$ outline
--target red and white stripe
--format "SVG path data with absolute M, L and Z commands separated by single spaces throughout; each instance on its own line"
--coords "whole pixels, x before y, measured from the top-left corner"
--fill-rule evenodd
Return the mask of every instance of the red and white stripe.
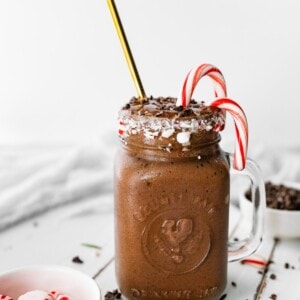
M 119 119 L 118 122 L 118 132 L 119 136 L 121 136 L 125 133 L 126 127 L 125 129 L 125 125 L 123 121 Z
M 0 299 L 3 300 L 15 300 L 11 297 L 6 295 L 0 295 Z
M 218 98 L 207 104 L 205 104 L 206 106 L 215 107 L 222 109 L 229 113 L 233 117 L 234 121 L 235 128 L 236 134 L 236 144 L 235 148 L 234 155 L 233 167 L 238 170 L 243 170 L 245 167 L 247 154 L 248 142 L 248 125 L 246 116 L 243 110 L 240 105 L 233 100 L 226 98 Z
M 50 295 L 54 298 L 52 299 L 59 300 L 71 300 L 71 298 L 65 295 L 59 293 L 59 292 L 53 290 L 49 292 L 49 296 Z
M 38 295 L 43 297 L 40 299 L 46 300 L 50 299 L 59 300 L 71 300 L 71 298 L 65 295 L 61 294 L 56 291 L 51 291 L 48 293 L 44 292 L 44 295 L 40 295 Z M 38 292 L 41 294 L 43 292 L 41 291 L 35 291 L 27 293 L 29 299 L 32 298 L 34 292 L 35 299 L 36 297 Z M 0 300 L 15 300 L 11 297 L 6 295 L 1 295 L 0 293 Z M 26 296 L 26 294 L 21 296 L 20 297 Z M 45 295 L 47 294 L 47 296 Z M 46 296 L 46 299 L 45 297 Z
M 60 295 L 55 299 L 58 300 L 71 300 L 68 296 L 64 295 Z
M 185 79 L 177 101 L 176 105 L 179 106 L 187 107 L 189 104 L 194 91 L 200 79 L 205 76 L 209 76 L 212 80 L 214 88 L 215 97 L 227 97 L 226 85 L 224 77 L 220 70 L 216 67 L 210 64 L 203 64 L 189 71 Z

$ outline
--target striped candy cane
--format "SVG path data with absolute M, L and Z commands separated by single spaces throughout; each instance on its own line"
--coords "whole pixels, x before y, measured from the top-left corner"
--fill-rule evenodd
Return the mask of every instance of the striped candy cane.
M 202 77 L 208 76 L 212 79 L 214 88 L 215 96 L 218 97 L 227 97 L 227 94 L 225 80 L 220 70 L 216 67 L 210 64 L 203 64 L 191 70 L 186 77 L 182 88 L 176 104 L 178 106 L 183 105 L 181 106 L 186 107 L 189 105 L 192 95 L 197 84 Z
M 243 110 L 238 103 L 228 98 L 218 98 L 207 104 L 205 104 L 206 106 L 215 107 L 222 109 L 226 111 L 233 117 L 234 121 L 235 128 L 236 134 L 236 144 L 235 148 L 234 155 L 233 167 L 238 170 L 243 170 L 245 167 L 247 154 L 248 142 L 248 128 L 247 119 Z
M 216 100 L 204 105 L 219 108 L 230 113 L 234 120 L 236 135 L 236 143 L 234 155 L 233 167 L 238 170 L 242 170 L 245 168 L 248 144 L 248 126 L 245 114 L 242 108 L 234 101 L 228 98 L 226 98 L 227 94 L 225 80 L 220 70 L 214 66 L 209 64 L 203 64 L 189 71 L 186 77 L 183 84 L 180 95 L 177 101 L 176 105 L 179 106 L 187 107 L 190 101 L 195 88 L 200 79 L 205 76 L 209 76 L 213 82 Z

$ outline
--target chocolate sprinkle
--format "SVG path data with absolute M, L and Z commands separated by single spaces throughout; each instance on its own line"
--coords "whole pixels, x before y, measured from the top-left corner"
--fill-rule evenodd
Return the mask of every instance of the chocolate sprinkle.
M 271 294 L 270 299 L 275 300 L 277 299 L 277 295 L 275 294 Z
M 227 294 L 223 294 L 219 299 L 220 300 L 224 300 L 227 296 Z
M 106 293 L 104 298 L 106 299 L 104 300 L 110 300 L 121 299 L 122 295 L 121 294 L 118 290 L 119 289 L 116 289 L 112 291 L 109 291 Z
M 232 280 L 231 284 L 234 288 L 235 287 L 238 285 L 233 281 Z
M 275 280 L 276 279 L 276 275 L 275 274 L 271 274 L 270 277 L 270 279 Z
M 207 114 L 211 111 L 221 111 L 217 108 L 206 108 L 200 100 L 199 104 L 196 100 L 191 100 L 188 107 L 176 106 L 177 98 L 173 97 L 154 97 L 152 96 L 141 101 L 138 97 L 132 97 L 129 102 L 125 104 L 122 108 L 123 111 L 129 111 L 133 115 L 140 115 L 165 117 L 169 118 L 180 117 L 196 117 L 200 114 Z
M 83 264 L 83 260 L 78 256 L 74 256 L 76 257 L 73 257 L 72 262 L 74 263 Z

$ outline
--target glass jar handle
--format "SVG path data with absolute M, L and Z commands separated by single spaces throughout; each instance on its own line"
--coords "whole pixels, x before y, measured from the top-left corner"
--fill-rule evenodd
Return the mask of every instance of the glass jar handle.
M 245 239 L 233 242 L 229 242 L 228 249 L 228 261 L 230 262 L 240 260 L 250 255 L 256 251 L 260 245 L 262 241 L 263 231 L 263 217 L 265 206 L 266 201 L 265 190 L 265 185 L 259 168 L 257 164 L 253 160 L 249 159 L 246 160 L 246 166 L 244 170 L 240 171 L 236 170 L 232 167 L 233 165 L 233 154 L 227 153 L 230 164 L 230 174 L 245 175 L 250 179 L 251 183 L 251 196 L 253 208 L 252 221 L 252 227 L 248 237 L 245 238 Z

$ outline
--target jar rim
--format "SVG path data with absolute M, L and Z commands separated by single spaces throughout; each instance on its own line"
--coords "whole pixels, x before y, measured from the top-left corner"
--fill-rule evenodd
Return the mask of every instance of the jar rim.
M 180 108 L 176 109 L 176 98 L 165 98 L 161 97 L 157 98 L 152 98 L 141 101 L 136 98 L 132 98 L 119 112 L 118 119 L 118 135 L 122 142 L 126 142 L 128 138 L 134 135 L 142 135 L 145 141 L 158 140 L 156 139 L 168 141 L 175 138 L 177 142 L 183 146 L 189 145 L 191 136 L 195 134 L 209 132 L 218 132 L 224 129 L 225 121 L 225 116 L 222 109 L 204 106 L 203 102 L 199 103 L 193 100 L 187 108 Z

